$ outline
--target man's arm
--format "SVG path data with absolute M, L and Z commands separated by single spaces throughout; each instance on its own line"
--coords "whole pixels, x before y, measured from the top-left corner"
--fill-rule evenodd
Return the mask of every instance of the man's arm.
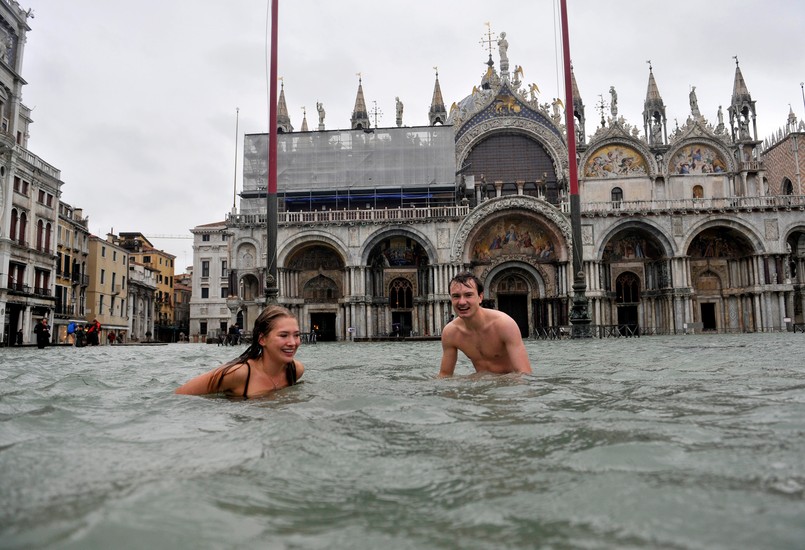
M 520 331 L 519 327 L 513 319 L 508 318 L 501 329 L 502 335 L 511 366 L 514 372 L 527 373 L 532 373 L 530 362 Z
M 457 362 L 458 353 L 458 349 L 452 341 L 450 334 L 451 330 L 444 330 L 442 336 L 442 356 L 439 375 L 438 376 L 439 378 L 452 376 Z

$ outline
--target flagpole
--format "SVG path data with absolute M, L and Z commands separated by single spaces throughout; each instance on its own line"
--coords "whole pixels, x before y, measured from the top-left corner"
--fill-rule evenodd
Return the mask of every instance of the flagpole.
M 578 174 L 572 82 L 566 0 L 560 0 L 562 33 L 564 77 L 565 83 L 565 110 L 568 156 L 572 239 L 573 261 L 573 288 L 574 292 L 570 314 L 571 330 L 571 337 L 576 338 L 591 337 L 591 320 L 589 316 L 588 303 L 585 293 L 586 285 L 583 263 L 580 211 L 580 200 L 578 186 Z
M 269 140 L 268 155 L 266 217 L 267 233 L 267 267 L 265 285 L 265 294 L 267 304 L 277 303 L 278 290 L 277 283 L 277 133 L 277 56 L 278 32 L 278 0 L 271 0 L 271 33 L 269 87 Z

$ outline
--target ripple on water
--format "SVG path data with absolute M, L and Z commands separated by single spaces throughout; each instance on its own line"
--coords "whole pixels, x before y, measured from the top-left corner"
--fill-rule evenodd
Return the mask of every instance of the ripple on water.
M 260 399 L 246 401 L 173 395 L 175 386 L 236 356 L 242 349 L 204 345 L 134 346 L 9 350 L 0 371 L 0 471 L 5 472 L 0 499 L 0 538 L 10 547 L 109 548 L 120 540 L 135 540 L 147 547 L 236 547 L 244 545 L 316 548 L 459 548 L 519 547 L 666 548 L 796 547 L 805 537 L 805 457 L 805 368 L 801 365 L 802 335 L 766 334 L 577 341 L 525 342 L 536 370 L 532 376 L 477 376 L 463 357 L 452 379 L 436 379 L 441 351 L 439 342 L 350 344 L 330 343 L 302 346 L 297 357 L 307 366 L 303 383 Z

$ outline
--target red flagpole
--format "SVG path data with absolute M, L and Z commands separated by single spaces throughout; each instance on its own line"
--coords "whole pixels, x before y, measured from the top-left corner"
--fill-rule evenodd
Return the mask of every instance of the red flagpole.
M 277 84 L 278 16 L 278 0 L 271 0 L 271 38 L 269 84 L 269 129 L 267 196 L 267 212 L 266 216 L 267 232 L 267 269 L 265 285 L 266 300 L 268 304 L 277 302 L 277 298 L 279 291 L 277 284 L 277 146 Z

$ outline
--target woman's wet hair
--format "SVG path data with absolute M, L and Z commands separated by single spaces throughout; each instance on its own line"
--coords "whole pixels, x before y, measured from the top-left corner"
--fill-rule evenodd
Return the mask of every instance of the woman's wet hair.
M 470 281 L 474 281 L 477 289 L 477 292 L 480 296 L 483 292 L 484 286 L 480 279 L 476 275 L 469 271 L 465 271 L 457 274 L 452 278 L 448 286 L 448 289 L 454 283 L 458 283 L 465 286 L 470 286 Z
M 256 359 L 262 356 L 263 350 L 259 342 L 260 337 L 269 334 L 276 324 L 279 319 L 286 318 L 290 318 L 295 319 L 294 315 L 286 308 L 281 306 L 273 305 L 266 308 L 255 320 L 252 332 L 251 343 L 243 353 L 235 359 L 228 362 L 215 371 L 209 382 L 208 393 L 216 393 L 220 391 L 220 387 L 224 376 L 234 367 L 244 363 L 251 359 Z

